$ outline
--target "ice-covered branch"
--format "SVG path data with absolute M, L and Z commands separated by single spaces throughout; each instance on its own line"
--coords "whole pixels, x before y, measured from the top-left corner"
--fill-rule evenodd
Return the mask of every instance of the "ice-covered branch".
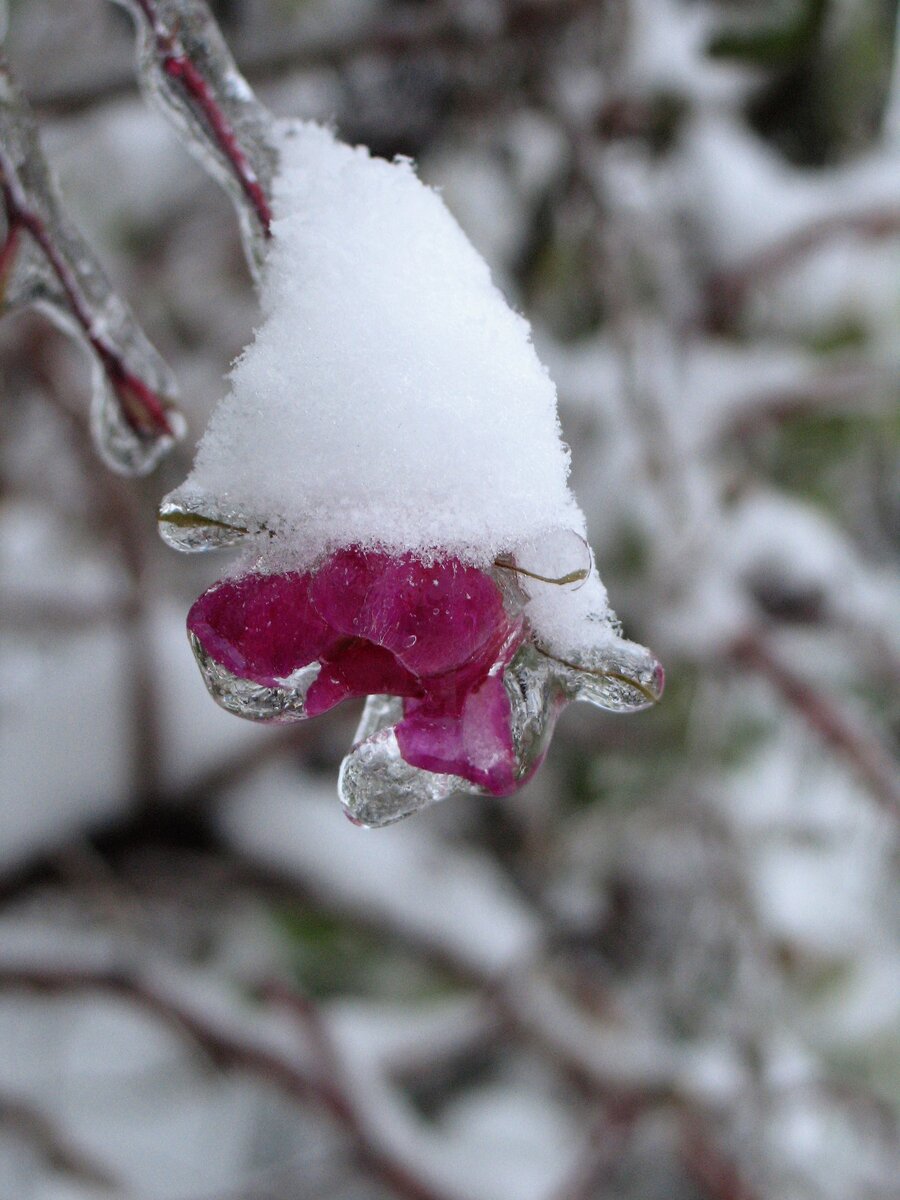
M 250 265 L 256 274 L 262 266 L 271 220 L 270 196 L 278 156 L 271 135 L 272 118 L 256 98 L 238 69 L 204 0 L 115 0 L 133 15 L 138 35 L 138 66 L 140 83 L 145 96 L 170 120 L 188 149 L 228 192 L 238 209 Z
M 0 61 L 0 183 L 7 228 L 0 253 L 0 294 L 4 313 L 32 306 L 43 310 L 68 333 L 83 342 L 93 356 L 95 378 L 92 423 L 96 445 L 109 466 L 123 474 L 142 474 L 151 470 L 181 432 L 182 420 L 172 402 L 177 390 L 173 376 L 144 335 L 127 305 L 115 294 L 96 257 L 63 212 L 58 192 L 40 145 L 35 121 L 4 63 Z

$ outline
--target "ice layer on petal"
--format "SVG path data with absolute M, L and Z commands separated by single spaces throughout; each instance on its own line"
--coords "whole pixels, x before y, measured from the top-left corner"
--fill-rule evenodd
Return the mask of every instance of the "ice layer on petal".
M 412 765 L 434 772 L 458 775 L 497 795 L 509 794 L 518 787 L 518 767 L 511 727 L 511 709 L 501 672 L 489 677 L 466 695 L 458 716 L 435 710 L 428 702 L 408 701 L 405 707 L 406 717 L 396 728 L 396 738 L 403 758 Z

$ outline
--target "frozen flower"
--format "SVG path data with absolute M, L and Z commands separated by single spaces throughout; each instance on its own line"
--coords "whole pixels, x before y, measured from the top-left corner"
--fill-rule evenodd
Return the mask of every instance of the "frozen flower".
M 352 547 L 331 554 L 309 571 L 248 571 L 214 585 L 193 604 L 187 620 L 191 643 L 210 692 L 228 710 L 250 719 L 286 722 L 320 715 L 346 699 L 369 697 L 357 744 L 341 770 L 341 798 L 350 817 L 361 824 L 384 825 L 457 790 L 506 796 L 521 787 L 543 761 L 557 716 L 567 702 L 580 698 L 614 711 L 636 710 L 656 701 L 662 690 L 662 670 L 648 652 L 611 634 L 608 624 L 597 625 L 594 645 L 560 659 L 539 644 L 529 621 L 529 610 L 552 588 L 564 608 L 568 588 L 584 579 L 549 580 L 505 557 L 487 571 L 448 555 L 427 560 L 409 553 L 396 555 Z M 170 508 L 161 515 L 168 540 L 178 542 L 179 521 Z M 188 528 L 196 539 L 200 519 L 195 514 Z M 223 522 L 213 526 L 222 537 Z
M 355 747 L 342 766 L 339 791 L 349 816 L 363 824 L 385 824 L 457 790 L 509 795 L 529 778 L 544 756 L 558 713 L 576 698 L 618 711 L 644 708 L 661 694 L 662 672 L 650 653 L 622 639 L 584 537 L 584 518 L 568 486 L 569 453 L 560 436 L 555 389 L 531 342 L 529 326 L 496 289 L 487 268 L 435 192 L 421 184 L 408 161 L 389 163 L 338 142 L 328 130 L 296 121 L 281 126 L 272 233 L 261 285 L 262 323 L 232 372 L 230 390 L 213 415 L 187 482 L 165 500 L 160 514 L 163 536 L 180 550 L 242 546 L 249 552 L 234 577 L 209 590 L 190 610 L 190 637 L 209 689 L 227 709 L 258 720 L 295 720 L 318 715 L 346 698 L 368 696 Z

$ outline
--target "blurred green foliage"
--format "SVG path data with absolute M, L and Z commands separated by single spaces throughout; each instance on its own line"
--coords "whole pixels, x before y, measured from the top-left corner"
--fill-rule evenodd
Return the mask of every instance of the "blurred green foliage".
M 400 1003 L 422 1001 L 444 996 L 456 990 L 455 981 L 412 950 L 408 950 L 398 942 L 386 939 L 383 931 L 370 931 L 355 921 L 346 920 L 336 913 L 312 907 L 306 908 L 275 908 L 272 914 L 278 931 L 286 945 L 294 977 L 304 993 L 316 998 L 366 996 Z
M 761 3 L 727 6 L 720 26 L 708 46 L 712 56 L 739 61 L 763 71 L 763 82 L 749 112 L 751 122 L 790 159 L 798 164 L 821 165 L 842 160 L 864 149 L 880 126 L 890 83 L 897 12 L 896 0 L 765 0 Z

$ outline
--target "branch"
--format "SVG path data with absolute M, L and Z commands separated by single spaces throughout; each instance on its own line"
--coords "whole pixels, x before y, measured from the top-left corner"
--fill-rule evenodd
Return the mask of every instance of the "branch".
M 714 275 L 709 282 L 710 325 L 715 329 L 728 328 L 753 289 L 770 281 L 827 242 L 840 237 L 849 236 L 868 240 L 879 239 L 900 234 L 900 207 L 887 207 L 869 211 L 837 213 L 821 218 L 766 246 L 739 265 Z
M 36 1147 L 51 1165 L 84 1185 L 121 1193 L 119 1184 L 109 1172 L 73 1144 L 44 1113 L 17 1097 L 0 1093 L 0 1123 L 11 1127 Z
M 794 673 L 789 666 L 779 659 L 767 641 L 759 634 L 747 633 L 732 644 L 730 656 L 736 663 L 761 675 L 826 743 L 856 770 L 875 799 L 895 818 L 900 818 L 900 779 L 890 756 L 880 742 L 858 726 L 831 698 Z
M 725 1158 L 714 1143 L 709 1139 L 696 1115 L 689 1113 L 682 1118 L 681 1154 L 686 1169 L 707 1200 L 757 1200 L 756 1194 L 751 1190 L 732 1162 Z
M 321 1011 L 311 998 L 280 981 L 264 984 L 263 996 L 292 1015 L 307 1035 L 317 1060 L 322 1086 L 328 1090 L 335 1111 L 365 1160 L 376 1169 L 378 1176 L 401 1196 L 439 1199 L 430 1186 L 417 1177 L 412 1167 L 385 1152 L 375 1121 L 364 1111 L 357 1098 L 359 1089 L 352 1088 L 346 1072 L 344 1058 Z
M 227 191 L 237 207 L 251 269 L 257 277 L 264 261 L 266 240 L 271 236 L 271 194 L 278 157 L 274 139 L 274 121 L 240 73 L 204 0 L 115 0 L 133 15 L 138 36 L 138 68 L 140 85 L 148 101 L 158 107 L 175 128 L 187 149 Z
M 417 56 L 495 64 L 498 48 L 516 43 L 529 53 L 598 0 L 537 0 L 505 5 L 504 20 L 493 26 L 461 19 L 454 6 L 441 3 L 363 9 L 339 23 L 297 20 L 284 22 L 263 33 L 257 23 L 238 21 L 228 37 L 244 77 L 254 82 L 267 82 L 301 71 L 323 69 L 344 70 L 360 58 L 377 55 L 393 63 Z M 51 79 L 34 98 L 35 107 L 44 112 L 69 116 L 129 95 L 131 78 L 125 71 L 110 74 L 100 82 L 88 79 L 55 88 Z M 496 70 L 467 79 L 467 89 L 497 88 Z M 126 5 L 130 0 L 114 0 Z
M 362 1165 L 403 1200 L 461 1200 L 442 1192 L 417 1176 L 409 1166 L 372 1138 L 355 1105 L 335 1081 L 306 1070 L 302 1064 L 263 1040 L 241 1035 L 194 1003 L 189 1003 L 131 971 L 90 965 L 83 967 L 23 964 L 0 964 L 0 989 L 54 994 L 86 991 L 99 991 L 129 1001 L 185 1035 L 220 1067 L 244 1071 L 257 1076 L 299 1103 L 311 1103 L 327 1113 L 350 1136 Z
M 24 360 L 41 384 L 41 396 L 67 426 L 72 456 L 92 503 L 98 525 L 114 544 L 128 576 L 128 593 L 120 603 L 121 620 L 126 621 L 131 735 L 130 757 L 133 799 L 147 803 L 159 792 L 159 709 L 156 693 L 156 675 L 148 628 L 149 598 L 145 580 L 146 550 L 142 526 L 132 493 L 123 482 L 107 473 L 95 471 L 88 432 L 82 420 L 65 399 L 64 389 L 49 364 L 43 338 L 37 336 L 24 342 Z
M 143 333 L 129 308 L 115 293 L 94 254 L 74 226 L 63 215 L 60 198 L 41 148 L 33 115 L 17 89 L 5 64 L 0 61 L 0 190 L 8 228 L 0 252 L 0 298 L 4 312 L 37 306 L 89 349 L 96 367 L 92 424 L 97 449 L 113 469 L 126 475 L 149 472 L 182 433 L 182 421 L 172 402 L 177 390 L 171 374 Z
M 647 1106 L 642 1100 L 626 1099 L 607 1103 L 601 1116 L 590 1129 L 584 1150 L 564 1184 L 554 1192 L 553 1200 L 594 1200 L 603 1195 L 632 1137 L 635 1125 Z
M 762 393 L 748 394 L 725 419 L 715 435 L 720 442 L 743 442 L 769 427 L 811 414 L 848 414 L 852 416 L 875 417 L 888 412 L 888 406 L 895 401 L 898 378 L 897 371 L 863 362 L 837 362 L 826 371 L 816 371 L 795 384 Z

